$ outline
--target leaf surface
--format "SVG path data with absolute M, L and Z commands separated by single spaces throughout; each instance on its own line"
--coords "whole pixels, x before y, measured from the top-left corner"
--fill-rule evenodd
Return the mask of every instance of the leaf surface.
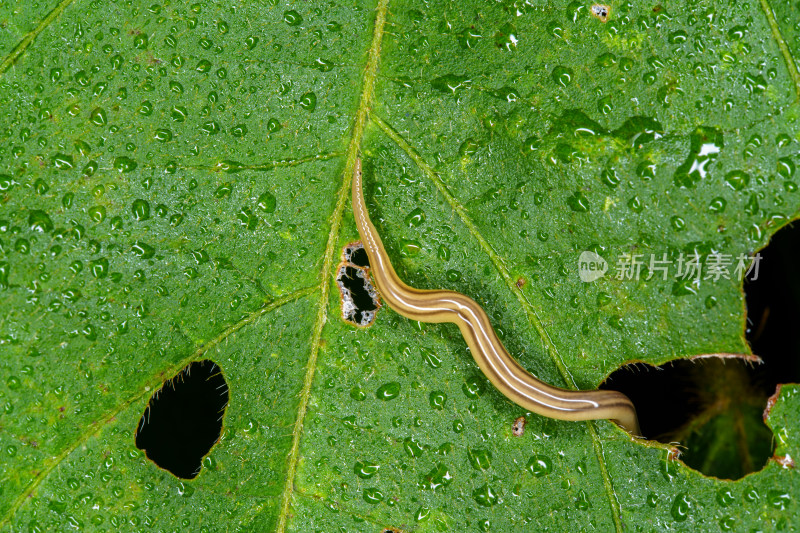
M 1 5 L 0 122 L 0 377 L 0 528 L 6 531 L 80 529 L 249 531 L 510 530 L 727 530 L 787 528 L 797 514 L 800 479 L 785 457 L 798 457 L 797 386 L 784 386 L 768 419 L 781 459 L 734 483 L 705 477 L 676 460 L 663 444 L 635 441 L 610 422 L 569 423 L 528 415 L 524 436 L 512 437 L 512 422 L 524 413 L 485 382 L 454 325 L 416 324 L 383 307 L 369 329 L 343 323 L 334 273 L 343 246 L 359 238 L 349 208 L 350 176 L 358 153 L 364 159 L 368 207 L 400 276 L 416 288 L 453 288 L 483 304 L 508 349 L 535 375 L 558 386 L 590 390 L 626 361 L 661 362 L 706 353 L 747 353 L 741 285 L 737 279 L 618 278 L 616 259 L 624 254 L 675 258 L 682 253 L 749 255 L 797 213 L 799 56 L 796 16 L 790 3 L 697 2 L 684 10 L 640 2 L 613 6 L 605 23 L 580 3 L 534 6 L 522 3 L 394 4 L 171 3 L 67 0 Z M 216 361 L 231 388 L 223 434 L 195 480 L 180 480 L 153 465 L 134 444 L 134 433 L 151 394 L 192 360 Z M 578 256 L 593 249 L 611 263 L 607 276 L 588 284 L 578 277 Z

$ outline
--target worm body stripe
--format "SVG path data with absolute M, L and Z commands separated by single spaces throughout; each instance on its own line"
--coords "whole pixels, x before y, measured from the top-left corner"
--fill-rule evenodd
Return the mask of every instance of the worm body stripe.
M 377 232 L 369 217 L 363 195 L 361 161 L 357 158 L 352 185 L 352 201 L 355 219 L 362 242 L 368 255 L 370 266 L 378 291 L 392 310 L 407 318 L 424 322 L 439 323 L 448 322 L 457 324 L 478 366 L 496 388 L 514 403 L 537 414 L 555 419 L 572 421 L 602 419 L 611 419 L 635 436 L 640 434 L 635 408 L 629 398 L 622 393 L 604 390 L 578 391 L 554 387 L 539 380 L 522 367 L 507 351 L 494 330 L 486 313 L 474 300 L 457 292 L 445 290 L 421 290 L 408 286 L 396 275 Z

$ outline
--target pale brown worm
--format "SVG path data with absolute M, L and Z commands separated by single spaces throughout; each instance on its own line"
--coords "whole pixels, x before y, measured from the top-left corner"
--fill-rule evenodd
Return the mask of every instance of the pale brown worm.
M 635 408 L 627 396 L 617 391 L 603 390 L 580 391 L 558 388 L 540 381 L 519 364 L 507 351 L 493 328 L 485 311 L 472 299 L 460 293 L 447 290 L 421 290 L 408 286 L 397 275 L 383 246 L 380 236 L 371 221 L 364 201 L 361 162 L 360 157 L 355 164 L 352 186 L 352 200 L 354 216 L 361 239 L 368 256 L 371 272 L 380 295 L 392 310 L 409 319 L 433 323 L 455 323 L 459 328 L 478 366 L 494 386 L 511 401 L 534 413 L 555 419 L 572 421 L 610 419 L 635 436 L 641 434 Z

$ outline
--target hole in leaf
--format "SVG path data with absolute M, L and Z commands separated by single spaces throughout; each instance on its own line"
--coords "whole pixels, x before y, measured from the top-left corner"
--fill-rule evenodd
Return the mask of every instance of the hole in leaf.
M 800 330 L 797 326 L 800 315 L 800 226 L 787 226 L 776 232 L 766 247 L 760 251 L 761 258 L 758 278 L 749 277 L 744 285 L 748 314 L 746 337 L 753 352 L 765 362 L 762 379 L 767 381 L 773 392 L 777 383 L 800 382 Z
M 366 268 L 370 267 L 367 254 L 361 242 L 357 241 L 346 246 L 343 252 L 343 261 L 362 268 Z
M 190 363 L 153 394 L 139 423 L 135 439 L 136 446 L 145 452 L 148 458 L 159 466 L 180 478 L 192 479 L 199 474 L 203 458 L 219 439 L 222 427 L 222 420 L 229 397 L 229 389 L 219 366 L 211 360 Z
M 644 437 L 666 443 L 680 443 L 684 463 L 706 475 L 724 479 L 737 479 L 762 468 L 774 454 L 774 436 L 764 422 L 768 398 L 774 394 L 779 384 L 800 381 L 800 330 L 797 326 L 797 318 L 800 314 L 800 226 L 787 226 L 777 232 L 760 254 L 757 271 L 753 269 L 744 282 L 748 315 L 746 337 L 753 353 L 761 359 L 723 354 L 673 361 L 657 368 L 643 364 L 626 365 L 610 375 L 600 388 L 620 391 L 629 396 L 636 406 Z
M 620 391 L 627 395 L 636 407 L 643 437 L 665 443 L 679 443 L 681 458 L 685 464 L 707 475 L 725 479 L 737 479 L 764 466 L 773 452 L 772 433 L 763 421 L 762 414 L 769 392 L 756 380 L 760 364 L 722 354 L 718 356 L 676 360 L 657 367 L 644 364 L 627 365 L 611 374 L 600 388 Z
M 344 320 L 356 326 L 363 327 L 371 325 L 374 321 L 377 311 L 380 307 L 380 301 L 378 295 L 369 278 L 368 269 L 369 265 L 367 255 L 361 242 L 355 242 L 346 246 L 343 251 L 343 260 L 337 271 L 336 279 L 342 300 L 342 316 Z

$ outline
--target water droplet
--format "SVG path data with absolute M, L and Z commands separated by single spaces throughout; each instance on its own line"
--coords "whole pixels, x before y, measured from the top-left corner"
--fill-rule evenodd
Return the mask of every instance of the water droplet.
M 500 48 L 509 51 L 514 51 L 516 48 L 519 41 L 516 28 L 511 23 L 505 23 L 495 34 L 495 44 Z
M 215 190 L 214 195 L 215 198 L 220 199 L 226 198 L 230 196 L 233 190 L 233 185 L 230 183 L 224 183 L 219 185 L 217 189 Z
M 94 206 L 88 210 L 88 215 L 94 222 L 99 223 L 105 219 L 106 215 L 106 210 L 104 206 Z
M 658 495 L 654 492 L 650 492 L 647 496 L 646 500 L 646 504 L 650 507 L 653 508 L 657 507 L 659 499 Z
M 132 204 L 131 210 L 135 220 L 140 221 L 144 221 L 150 219 L 150 207 L 149 203 L 145 200 L 141 199 L 136 199 Z
M 161 142 L 167 142 L 173 139 L 173 135 L 171 130 L 164 128 L 160 128 L 155 131 L 154 138 Z
M 727 507 L 733 503 L 735 498 L 730 489 L 719 489 L 716 494 L 716 498 L 718 503 L 723 507 Z
M 743 190 L 750 182 L 750 175 L 747 173 L 739 170 L 735 170 L 728 173 L 725 178 L 729 186 L 731 186 L 734 190 L 739 191 Z
M 671 514 L 676 521 L 684 521 L 688 518 L 691 504 L 686 493 L 680 493 L 674 498 L 671 510 Z
M 120 172 L 125 173 L 130 172 L 136 169 L 138 165 L 135 161 L 125 156 L 115 157 L 113 164 L 114 168 Z
M 257 202 L 257 206 L 262 210 L 267 213 L 272 213 L 275 211 L 277 202 L 276 198 L 273 194 L 269 192 L 265 192 L 259 196 Z
M 148 45 L 148 38 L 146 34 L 140 33 L 134 37 L 134 47 L 138 49 L 146 49 Z
M 574 72 L 570 68 L 562 66 L 556 66 L 551 73 L 551 77 L 554 82 L 562 87 L 566 87 L 571 84 L 574 76 Z
M 491 467 L 492 455 L 489 450 L 481 448 L 470 448 L 468 451 L 468 458 L 472 466 L 477 470 L 487 470 Z
M 431 470 L 427 475 L 423 477 L 422 484 L 435 491 L 440 487 L 448 486 L 452 482 L 453 476 L 449 470 L 445 465 L 440 463 Z
M 432 88 L 446 94 L 454 94 L 458 91 L 469 88 L 471 81 L 467 76 L 462 76 L 450 74 L 433 79 L 431 83 Z
M 384 495 L 376 488 L 366 488 L 363 493 L 363 497 L 364 501 L 370 504 L 377 504 L 383 501 Z
M 401 387 L 400 383 L 396 382 L 389 382 L 379 387 L 376 392 L 376 396 L 378 399 L 386 401 L 394 399 L 399 396 L 400 391 Z
M 772 507 L 782 511 L 786 509 L 791 503 L 791 497 L 790 493 L 784 490 L 770 490 L 767 496 L 767 500 Z
M 679 44 L 685 42 L 687 38 L 687 33 L 683 30 L 679 30 L 669 33 L 668 40 L 670 44 Z
M 403 446 L 406 453 L 411 457 L 416 458 L 422 455 L 424 450 L 420 443 L 416 441 L 413 437 L 407 437 L 403 442 Z
M 48 214 L 41 210 L 30 210 L 28 218 L 28 224 L 31 230 L 42 233 L 53 231 L 54 225 Z
M 712 199 L 709 205 L 709 210 L 713 212 L 718 213 L 724 212 L 725 208 L 726 208 L 727 202 L 724 198 L 720 197 L 716 197 Z
M 614 169 L 603 169 L 600 176 L 602 182 L 606 185 L 612 188 L 617 187 L 621 180 L 621 178 Z
M 793 162 L 790 157 L 783 157 L 778 159 L 777 164 L 777 171 L 779 175 L 785 179 L 789 179 L 792 178 L 796 170 L 795 164 Z
M 670 224 L 675 231 L 681 231 L 686 228 L 686 223 L 684 219 L 678 216 L 673 216 L 670 220 Z
M 745 35 L 747 31 L 746 26 L 741 25 L 737 25 L 728 30 L 727 35 L 730 40 L 738 41 L 742 39 Z
M 52 159 L 53 164 L 57 169 L 62 170 L 68 170 L 74 168 L 74 161 L 72 156 L 65 154 L 57 153 Z
M 724 516 L 719 519 L 719 526 L 722 531 L 733 531 L 736 526 L 736 518 L 729 516 Z
M 18 389 L 21 385 L 21 380 L 15 376 L 11 376 L 7 378 L 6 384 L 9 389 L 14 390 Z
M 471 156 L 477 152 L 479 146 L 477 142 L 473 138 L 468 138 L 460 145 L 459 150 L 459 155 L 463 158 Z
M 472 399 L 476 399 L 480 397 L 485 390 L 485 382 L 483 378 L 477 376 L 473 376 L 468 378 L 462 386 L 462 390 L 466 397 Z
M 595 61 L 600 66 L 604 67 L 608 67 L 612 66 L 617 63 L 617 57 L 611 53 L 607 52 L 598 56 Z
M 259 41 L 259 38 L 254 36 L 248 36 L 245 40 L 245 47 L 249 50 L 253 50 L 257 45 Z
M 506 102 L 511 103 L 518 101 L 520 97 L 516 89 L 509 87 L 504 87 L 491 91 L 490 94 L 494 97 L 498 99 Z
M 591 507 L 591 503 L 589 502 L 587 494 L 584 490 L 580 490 L 577 495 L 575 500 L 576 506 L 579 510 L 587 510 Z
M 351 390 L 349 396 L 354 400 L 358 401 L 362 401 L 366 399 L 366 394 L 361 387 L 356 385 Z
M 637 174 L 643 179 L 648 180 L 655 178 L 656 172 L 656 165 L 649 160 L 645 160 L 638 165 L 636 170 Z
M 293 10 L 288 10 L 284 12 L 283 19 L 289 26 L 296 26 L 300 25 L 303 21 L 302 17 L 297 11 Z
M 475 29 L 471 28 L 465 28 L 455 36 L 459 45 L 463 49 L 475 49 L 479 41 L 482 37 Z
M 534 455 L 529 460 L 526 466 L 533 475 L 537 477 L 542 477 L 552 472 L 552 463 L 550 459 L 543 455 Z
M 215 135 L 221 131 L 221 128 L 218 122 L 211 120 L 213 121 L 208 121 L 202 124 L 200 129 L 204 133 L 208 135 Z
M 433 368 L 438 368 L 442 365 L 442 360 L 432 351 L 424 347 L 420 347 L 420 352 L 422 356 L 424 362 Z
M 437 410 L 443 410 L 444 406 L 447 399 L 447 395 L 441 391 L 432 391 L 429 396 L 429 403 L 431 407 Z
M 576 191 L 573 195 L 567 198 L 567 205 L 575 212 L 587 212 L 590 210 L 590 206 L 588 198 L 584 195 L 582 191 Z
M 242 138 L 248 133 L 248 129 L 246 125 L 242 124 L 239 124 L 230 129 L 232 135 L 237 138 Z
M 686 161 L 676 169 L 673 178 L 676 185 L 680 187 L 693 188 L 701 179 L 705 178 L 710 169 L 711 164 L 718 156 L 724 145 L 723 140 L 723 133 L 719 129 L 700 126 L 690 136 L 690 151 Z
M 425 215 L 423 211 L 419 208 L 415 208 L 406 216 L 404 220 L 406 224 L 410 227 L 416 227 L 421 225 L 425 220 Z
M 490 507 L 497 503 L 499 499 L 499 496 L 496 490 L 485 483 L 484 485 L 474 490 L 472 494 L 475 501 L 480 505 L 484 507 Z
M 315 92 L 308 92 L 301 95 L 299 103 L 300 107 L 310 112 L 312 112 L 316 109 L 317 99 Z
M 151 246 L 141 241 L 136 241 L 132 247 L 132 252 L 139 257 L 143 259 L 148 259 L 153 257 L 155 253 L 155 249 Z
M 109 261 L 105 258 L 100 258 L 90 263 L 90 267 L 92 274 L 95 278 L 100 279 L 104 278 L 108 275 L 109 269 Z
M 368 461 L 357 461 L 354 466 L 354 473 L 358 476 L 363 479 L 368 479 L 374 476 L 378 471 L 381 466 L 376 463 Z

